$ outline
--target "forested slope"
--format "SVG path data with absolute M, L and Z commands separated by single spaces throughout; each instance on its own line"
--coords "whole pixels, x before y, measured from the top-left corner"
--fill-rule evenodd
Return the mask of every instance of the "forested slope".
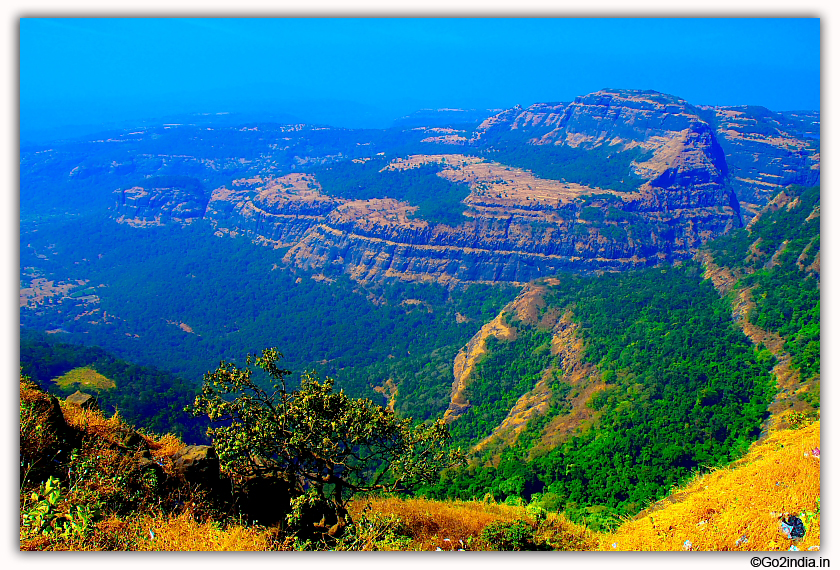
M 436 284 L 389 283 L 360 286 L 342 275 L 278 269 L 276 250 L 253 246 L 242 237 L 219 239 L 197 225 L 145 228 L 138 241 L 136 229 L 116 224 L 103 216 L 93 221 L 73 218 L 61 222 L 61 241 L 54 242 L 57 233 L 40 231 L 46 222 L 24 224 L 21 235 L 21 324 L 24 330 L 47 331 L 62 342 L 99 346 L 139 365 L 164 367 L 196 386 L 204 373 L 223 359 L 240 362 L 245 354 L 276 345 L 285 356 L 285 365 L 299 373 L 310 368 L 332 376 L 352 394 L 381 399 L 374 389 L 390 378 L 402 386 L 396 408 L 409 417 L 426 418 L 439 414 L 447 407 L 448 388 L 452 381 L 451 361 L 459 348 L 517 292 L 515 287 L 476 284 L 450 291 Z
M 803 401 L 811 406 L 819 408 L 820 383 L 820 187 L 790 186 L 771 201 L 747 228 L 734 232 L 728 239 L 711 242 L 704 256 L 712 274 L 717 277 L 718 288 L 733 300 L 737 317 L 748 333 L 764 342 L 786 368 L 778 373 L 785 376 L 785 403 L 790 406 Z
M 194 443 L 209 443 L 205 433 L 208 423 L 202 419 L 193 418 L 184 412 L 184 407 L 191 404 L 197 392 L 197 384 L 157 368 L 129 363 L 100 348 L 64 343 L 41 333 L 24 330 L 21 335 L 20 350 L 21 372 L 46 391 L 64 397 L 78 390 L 95 395 L 101 409 L 109 415 L 117 412 L 128 423 L 158 434 L 172 433 L 186 441 Z
M 781 193 L 749 227 L 714 241 L 697 259 L 677 266 L 598 276 L 563 275 L 535 282 L 501 313 L 502 322 L 511 331 L 482 339 L 484 351 L 468 376 L 454 392 L 462 403 L 450 419 L 452 434 L 474 449 L 471 466 L 448 473 L 441 485 L 428 491 L 437 497 L 480 498 L 487 492 L 499 499 L 531 501 L 606 525 L 619 516 L 632 515 L 696 471 L 729 462 L 741 456 L 767 425 L 792 410 L 814 416 L 819 404 L 819 188 L 792 187 Z M 768 347 L 760 340 L 772 335 L 779 341 Z M 720 275 L 729 275 L 728 289 Z M 476 339 L 466 348 L 475 350 Z

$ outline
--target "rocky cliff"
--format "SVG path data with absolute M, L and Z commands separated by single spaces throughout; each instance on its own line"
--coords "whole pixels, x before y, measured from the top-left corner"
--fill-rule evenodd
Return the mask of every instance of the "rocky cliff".
M 679 98 L 648 91 L 602 90 L 567 103 L 548 103 L 510 109 L 487 118 L 471 134 L 462 128 L 412 127 L 420 142 L 458 145 L 460 154 L 410 154 L 392 159 L 383 170 L 403 171 L 428 163 L 439 165 L 437 175 L 469 190 L 463 202 L 464 221 L 454 226 L 430 223 L 416 216 L 417 206 L 385 197 L 363 200 L 326 195 L 315 174 L 262 175 L 236 180 L 203 196 L 177 188 L 148 188 L 137 186 L 120 192 L 116 210 L 118 221 L 134 224 L 176 222 L 202 217 L 214 223 L 217 235 L 244 233 L 256 242 L 287 250 L 282 258 L 286 264 L 307 269 L 343 272 L 360 281 L 396 278 L 409 281 L 466 282 L 522 282 L 561 271 L 589 272 L 647 266 L 689 258 L 708 240 L 742 224 L 741 204 L 748 210 L 764 203 L 767 187 L 817 177 L 819 172 L 818 146 L 788 133 L 796 127 L 813 134 L 815 116 L 769 114 L 761 125 L 775 119 L 776 136 L 757 128 L 756 109 L 697 108 Z M 521 157 L 542 148 L 570 152 L 577 165 L 567 176 L 551 177 L 505 163 L 512 149 Z M 596 175 L 602 158 L 616 174 L 611 178 Z
M 711 120 L 715 125 L 716 135 L 726 155 L 731 173 L 729 180 L 737 198 L 741 202 L 745 221 L 753 217 L 771 197 L 790 184 L 809 186 L 820 184 L 820 117 L 818 112 L 775 113 L 763 107 L 730 107 L 704 108 L 715 114 Z

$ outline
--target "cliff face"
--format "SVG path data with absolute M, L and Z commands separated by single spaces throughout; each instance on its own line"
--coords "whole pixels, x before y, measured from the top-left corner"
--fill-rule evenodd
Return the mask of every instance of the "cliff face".
M 789 184 L 814 185 L 820 182 L 820 113 L 815 111 L 776 113 L 762 107 L 750 106 L 726 107 L 693 106 L 676 97 L 653 92 L 618 90 L 603 90 L 576 99 L 570 104 L 536 104 L 526 109 L 518 107 L 485 120 L 477 130 L 471 142 L 489 144 L 506 138 L 534 144 L 588 148 L 611 147 L 620 152 L 636 147 L 651 151 L 654 155 L 648 163 L 633 165 L 637 174 L 646 180 L 660 174 L 659 187 L 669 187 L 681 176 L 687 186 L 709 177 L 707 182 L 721 182 L 725 176 L 749 220 L 771 196 Z
M 603 90 L 575 98 L 573 103 L 539 103 L 526 108 L 516 107 L 485 120 L 476 131 L 474 139 L 487 142 L 504 137 L 525 139 L 532 144 L 550 144 L 593 149 L 604 144 L 612 146 L 621 145 L 617 150 L 625 150 L 628 144 L 632 146 L 659 137 L 682 131 L 694 124 L 702 122 L 697 115 L 696 110 L 682 99 L 650 91 L 620 90 Z
M 491 145 L 514 141 L 523 144 L 576 148 L 590 150 L 607 150 L 615 157 L 634 149 L 642 152 L 640 157 L 630 162 L 628 175 L 633 174 L 640 180 L 644 198 L 640 203 L 641 207 L 655 210 L 715 205 L 730 206 L 724 184 L 727 173 L 726 157 L 718 144 L 712 127 L 700 117 L 699 110 L 678 98 L 653 92 L 640 91 L 603 90 L 577 99 L 571 104 L 537 104 L 525 109 L 515 108 L 485 121 L 477 130 L 472 143 Z
M 449 155 L 439 176 L 468 185 L 471 192 L 463 202 L 467 222 L 453 227 L 407 218 L 413 208 L 391 200 L 345 202 L 311 230 L 285 254 L 285 262 L 309 269 L 336 267 L 360 280 L 396 277 L 406 280 L 469 281 L 525 281 L 559 271 L 592 271 L 639 267 L 690 256 L 709 237 L 720 234 L 737 222 L 733 210 L 728 205 L 728 197 L 719 185 L 709 184 L 707 189 L 668 193 L 650 184 L 632 193 L 590 188 L 582 185 L 538 178 L 523 170 L 459 155 Z
M 394 278 L 410 281 L 467 282 L 526 281 L 560 271 L 598 271 L 647 266 L 692 257 L 707 240 L 741 225 L 741 204 L 748 208 L 763 201 L 770 186 L 819 178 L 819 156 L 807 142 L 787 136 L 759 135 L 748 117 L 757 116 L 754 109 L 697 108 L 676 97 L 651 92 L 603 90 L 566 103 L 548 103 L 510 109 L 487 118 L 472 132 L 435 127 L 416 127 L 411 130 L 437 144 L 456 143 L 463 154 L 413 155 L 395 159 L 383 169 L 401 171 L 428 163 L 441 165 L 437 175 L 469 190 L 462 207 L 465 221 L 456 226 L 431 224 L 416 216 L 417 206 L 385 197 L 359 201 L 326 195 L 314 174 L 263 175 L 239 180 L 216 189 L 206 197 L 175 188 L 155 189 L 137 187 L 121 192 L 117 206 L 117 219 L 133 224 L 180 222 L 203 216 L 215 225 L 217 235 L 244 233 L 256 242 L 287 250 L 284 263 L 308 269 L 341 271 L 360 281 Z M 497 149 L 512 149 L 528 154 L 529 149 L 565 149 L 579 157 L 591 152 L 619 165 L 620 186 L 550 179 L 501 162 L 505 155 Z M 770 114 L 780 127 L 813 129 L 818 117 Z M 599 168 L 596 158 L 589 168 Z
M 296 243 L 305 236 L 307 231 L 322 221 L 340 202 L 319 193 L 319 187 L 312 176 L 301 174 L 291 174 L 277 178 L 257 178 L 234 180 L 231 190 L 225 187 L 216 189 L 212 194 L 207 209 L 206 218 L 216 226 L 216 235 L 243 233 L 256 242 L 277 247 L 288 247 Z
M 161 225 L 168 222 L 185 223 L 204 216 L 207 204 L 207 198 L 199 191 L 172 186 L 147 188 L 135 186 L 127 189 L 115 191 L 117 196 L 115 214 L 118 222 L 136 226 L 155 225 Z
M 639 148 L 642 160 L 631 162 L 629 174 L 643 181 L 636 192 L 622 192 L 539 178 L 524 170 L 460 155 L 448 155 L 440 176 L 469 185 L 471 193 L 464 201 L 469 222 L 456 227 L 400 226 L 369 220 L 366 228 L 351 224 L 319 226 L 286 256 L 288 262 L 312 268 L 336 264 L 360 280 L 384 276 L 445 281 L 525 281 L 558 271 L 591 271 L 643 266 L 690 256 L 704 241 L 739 224 L 738 207 L 725 183 L 727 163 L 711 127 L 701 119 L 695 109 L 680 99 L 653 93 L 606 91 L 579 98 L 572 104 L 538 104 L 525 109 L 517 107 L 488 118 L 478 128 L 469 142 L 473 147 L 490 148 L 499 143 L 566 146 L 581 149 L 610 148 L 617 154 Z
M 790 184 L 809 186 L 820 184 L 820 117 L 818 112 L 802 112 L 774 113 L 762 107 L 712 107 L 706 110 L 714 113 L 713 121 L 716 125 L 716 135 L 726 155 L 731 173 L 730 183 L 742 207 L 746 219 L 752 218 L 771 197 Z

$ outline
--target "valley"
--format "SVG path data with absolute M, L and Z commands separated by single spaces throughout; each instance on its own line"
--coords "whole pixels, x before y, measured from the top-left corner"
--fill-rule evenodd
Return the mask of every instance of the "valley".
M 331 377 L 349 396 L 366 398 L 418 423 L 442 420 L 467 459 L 419 491 L 438 500 L 482 500 L 558 512 L 599 532 L 609 532 L 694 476 L 744 457 L 756 440 L 820 416 L 819 113 L 776 113 L 760 107 L 708 107 L 652 91 L 602 90 L 569 101 L 511 108 L 471 122 L 453 123 L 449 114 L 421 114 L 411 120 L 434 121 L 376 130 L 256 123 L 244 125 L 167 124 L 21 150 L 20 310 L 22 373 L 62 397 L 74 389 L 96 390 L 107 412 L 120 409 L 133 424 L 198 440 L 205 426 L 181 412 L 197 392 L 203 375 L 221 360 L 242 364 L 246 355 L 277 346 L 296 386 L 305 370 Z

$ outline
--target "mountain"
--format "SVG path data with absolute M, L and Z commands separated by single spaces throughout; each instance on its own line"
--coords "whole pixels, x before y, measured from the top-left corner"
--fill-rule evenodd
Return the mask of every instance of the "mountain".
M 45 332 L 62 351 L 84 354 L 38 379 L 46 384 L 94 386 L 108 403 L 130 400 L 132 389 L 141 390 L 136 411 L 154 400 L 153 390 L 190 392 L 190 383 L 146 371 L 149 381 L 113 376 L 78 345 L 100 346 L 114 358 L 167 369 L 195 382 L 220 359 L 241 363 L 243 355 L 276 345 L 296 375 L 310 369 L 332 377 L 350 396 L 371 398 L 403 417 L 424 421 L 444 418 L 457 444 L 469 450 L 469 463 L 421 490 L 431 497 L 534 503 L 605 530 L 638 513 L 698 472 L 734 461 L 766 434 L 816 419 L 820 408 L 820 245 L 819 112 L 774 113 L 759 107 L 707 107 L 655 92 L 606 89 L 568 102 L 515 107 L 471 123 L 436 115 L 426 124 L 364 130 L 259 122 L 235 125 L 209 120 L 151 126 L 21 151 L 21 330 Z M 174 420 L 173 410 L 152 408 L 154 428 Z M 49 360 L 52 348 L 34 351 Z
M 209 127 L 204 123 L 167 125 L 23 154 L 24 211 L 45 192 L 39 180 L 48 172 L 63 171 L 58 186 L 50 175 L 52 197 L 103 205 L 113 190 L 114 218 L 132 225 L 184 223 L 197 218 L 210 219 L 218 234 L 244 234 L 256 242 L 283 249 L 282 264 L 308 269 L 344 272 L 360 282 L 390 278 L 446 283 L 507 281 L 520 283 L 560 271 L 588 272 L 643 267 L 692 257 L 705 242 L 747 222 L 772 192 L 792 183 L 815 184 L 819 179 L 819 113 L 774 113 L 759 107 L 729 108 L 696 107 L 676 97 L 645 91 L 604 90 L 567 102 L 504 110 L 476 125 L 426 126 L 370 131 L 272 124 Z M 431 116 L 428 125 L 447 124 Z M 423 205 L 436 200 L 436 212 Z
M 97 190 L 110 179 L 115 196 L 114 218 L 135 226 L 208 219 L 218 235 L 245 234 L 254 242 L 283 249 L 282 264 L 306 269 L 347 273 L 360 282 L 396 277 L 405 281 L 456 283 L 507 281 L 521 283 L 560 271 L 588 272 L 642 267 L 689 258 L 709 239 L 743 225 L 772 190 L 793 182 L 814 184 L 819 178 L 819 148 L 814 129 L 815 114 L 776 114 L 760 108 L 697 108 L 678 98 L 651 92 L 605 90 L 562 103 L 509 109 L 487 119 L 471 130 L 463 125 L 395 128 L 385 132 L 258 124 L 237 129 L 171 125 L 98 141 L 103 149 L 68 170 L 66 177 L 96 180 Z M 45 157 L 25 156 L 22 161 L 34 174 L 60 158 L 69 160 L 68 151 L 51 149 Z
M 453 473 L 435 492 L 444 497 L 471 498 L 482 487 L 499 499 L 549 494 L 571 515 L 583 516 L 595 508 L 616 517 L 634 515 L 643 502 L 658 498 L 692 471 L 737 459 L 755 438 L 817 416 L 820 406 L 819 189 L 792 186 L 777 195 L 746 227 L 708 243 L 694 259 L 674 266 L 589 277 L 565 275 L 533 281 L 461 349 L 454 361 L 450 404 L 444 416 L 457 439 L 470 443 L 473 463 L 460 473 Z
M 728 159 L 730 174 L 729 181 L 740 203 L 745 220 L 752 218 L 771 197 L 790 184 L 810 186 L 818 184 L 820 179 L 820 113 L 811 111 L 776 113 L 762 107 L 741 106 L 737 107 L 702 108 L 706 112 L 714 112 L 714 116 L 710 118 L 710 123 L 714 125 L 717 138 Z

